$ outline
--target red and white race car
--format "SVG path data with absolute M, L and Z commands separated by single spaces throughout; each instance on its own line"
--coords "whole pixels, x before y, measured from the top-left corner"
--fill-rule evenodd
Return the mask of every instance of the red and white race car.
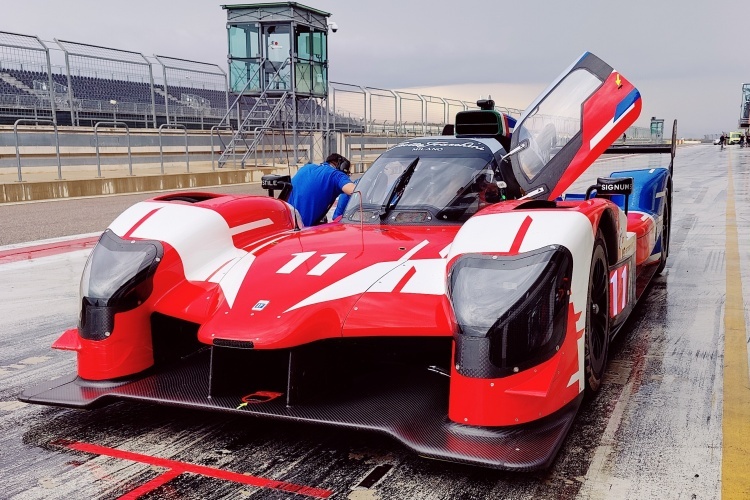
M 77 351 L 77 374 L 24 391 L 22 401 L 86 409 L 124 399 L 385 432 L 423 456 L 504 469 L 524 470 L 547 467 L 555 457 L 585 394 L 598 391 L 606 365 L 609 345 L 653 275 L 666 265 L 671 203 L 671 167 L 618 173 L 599 181 L 584 196 L 561 195 L 634 122 L 641 109 L 640 94 L 632 84 L 597 57 L 587 52 L 564 72 L 518 121 L 494 111 L 492 102 L 479 102 L 481 109 L 457 114 L 454 135 L 407 140 L 384 153 L 363 176 L 341 219 L 320 226 L 302 227 L 292 206 L 276 198 L 195 193 L 168 194 L 134 205 L 111 223 L 90 256 L 82 277 L 80 324 L 59 339 L 53 347 Z

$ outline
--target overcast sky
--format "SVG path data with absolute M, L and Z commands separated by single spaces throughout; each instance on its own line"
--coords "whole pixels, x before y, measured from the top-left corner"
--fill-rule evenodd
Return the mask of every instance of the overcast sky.
M 471 101 L 490 93 L 498 105 L 523 108 L 565 68 L 587 49 L 606 61 L 638 87 L 643 97 L 643 112 L 637 124 L 646 127 L 651 116 L 678 121 L 678 137 L 696 137 L 736 129 L 739 116 L 742 83 L 750 81 L 750 52 L 743 41 L 750 17 L 750 4 L 734 0 L 717 3 L 694 0 L 580 0 L 550 1 L 465 0 L 455 1 L 433 0 L 308 0 L 300 3 L 331 13 L 340 30 L 329 38 L 330 80 L 387 89 L 421 88 L 443 97 L 456 97 Z M 216 63 L 226 71 L 226 13 L 220 5 L 233 2 L 209 0 L 3 0 L 0 16 L 0 31 L 37 35 L 44 40 L 61 39 L 141 52 Z

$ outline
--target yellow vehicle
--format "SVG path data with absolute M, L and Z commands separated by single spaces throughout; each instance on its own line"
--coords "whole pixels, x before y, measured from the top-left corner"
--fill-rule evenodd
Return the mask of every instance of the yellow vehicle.
M 740 131 L 729 132 L 729 136 L 727 140 L 727 144 L 731 145 L 735 145 L 740 143 L 740 137 L 744 135 L 744 132 Z

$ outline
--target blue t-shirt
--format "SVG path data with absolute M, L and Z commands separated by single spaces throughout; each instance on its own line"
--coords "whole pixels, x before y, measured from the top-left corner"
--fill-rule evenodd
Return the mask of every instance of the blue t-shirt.
M 337 195 L 341 193 L 344 186 L 352 182 L 345 173 L 325 162 L 319 165 L 310 163 L 303 166 L 292 179 L 292 189 L 288 202 L 298 210 L 302 221 L 305 226 L 311 226 L 318 222 L 325 214 Z

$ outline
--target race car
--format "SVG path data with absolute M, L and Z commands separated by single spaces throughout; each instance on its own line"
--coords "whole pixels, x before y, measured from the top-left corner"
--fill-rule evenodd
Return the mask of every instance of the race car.
M 494 102 L 480 101 L 477 109 L 457 113 L 453 135 L 408 139 L 382 154 L 362 177 L 341 218 L 326 224 L 304 228 L 294 208 L 277 197 L 186 193 L 162 195 L 130 207 L 109 226 L 90 255 L 81 280 L 79 325 L 63 334 L 52 347 L 77 352 L 77 373 L 26 390 L 20 397 L 24 402 L 92 409 L 121 399 L 384 432 L 425 457 L 511 470 L 548 468 L 559 450 L 583 398 L 599 390 L 607 362 L 609 345 L 654 275 L 664 269 L 669 249 L 672 167 L 612 173 L 578 196 L 565 191 L 638 118 L 642 96 L 628 80 L 592 53 L 584 53 L 516 120 L 494 110 Z

